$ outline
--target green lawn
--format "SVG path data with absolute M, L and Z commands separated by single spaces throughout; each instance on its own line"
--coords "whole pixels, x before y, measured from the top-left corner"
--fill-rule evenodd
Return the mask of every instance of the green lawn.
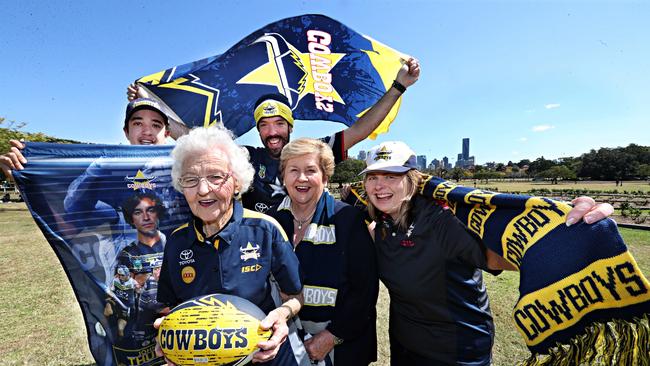
M 0 365 L 84 365 L 93 363 L 87 344 L 81 313 L 64 273 L 54 253 L 42 236 L 23 204 L 0 204 L 0 225 L 2 232 L 0 239 L 0 332 Z M 499 276 L 485 275 L 496 322 L 497 336 L 494 349 L 495 365 L 511 365 L 529 355 L 511 321 L 511 309 L 517 300 L 518 273 L 508 272 Z M 621 229 L 623 236 L 644 272 L 650 275 L 650 232 Z M 388 365 L 387 312 L 388 301 L 386 291 L 382 290 L 378 306 L 379 342 L 379 361 L 373 365 Z M 36 253 L 44 254 L 37 257 Z
M 634 191 L 642 191 L 646 193 L 650 193 L 650 183 L 643 181 L 624 181 L 622 186 L 616 186 L 614 181 L 582 181 L 574 182 L 568 181 L 555 184 L 550 184 L 550 182 L 511 182 L 507 180 L 501 181 L 494 181 L 490 180 L 486 185 L 484 182 L 477 184 L 477 187 L 486 190 L 494 190 L 512 192 L 526 192 L 533 189 L 570 189 L 575 190 L 575 189 L 599 191 L 611 191 L 616 190 L 620 193 Z M 474 185 L 474 180 L 461 180 L 459 184 L 470 187 Z
M 76 365 L 94 363 L 88 348 L 81 311 L 66 277 L 54 253 L 29 214 L 24 204 L 11 203 L 0 205 L 0 227 L 2 231 L 0 238 L 0 317 L 0 333 L 2 337 L 0 344 L 0 365 Z

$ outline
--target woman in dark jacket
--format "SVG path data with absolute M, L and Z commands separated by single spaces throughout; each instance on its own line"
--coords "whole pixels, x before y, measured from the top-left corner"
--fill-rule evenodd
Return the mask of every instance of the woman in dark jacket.
M 350 366 L 367 365 L 376 360 L 376 317 L 375 308 L 378 292 L 378 282 L 374 247 L 362 215 L 358 210 L 333 198 L 325 189 L 326 185 L 334 170 L 334 160 L 330 147 L 318 140 L 302 138 L 289 143 L 283 150 L 281 156 L 281 175 L 288 194 L 279 206 L 272 209 L 269 214 L 278 220 L 293 244 L 302 269 L 304 304 L 299 315 L 304 331 L 304 343 L 311 360 L 324 361 L 323 365 Z

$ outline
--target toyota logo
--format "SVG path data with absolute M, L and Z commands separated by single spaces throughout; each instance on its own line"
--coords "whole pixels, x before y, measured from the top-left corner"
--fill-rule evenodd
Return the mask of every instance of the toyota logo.
M 193 251 L 188 249 L 184 250 L 180 253 L 180 259 L 183 260 L 188 260 L 192 258 L 193 256 Z
M 266 204 L 259 202 L 255 204 L 255 210 L 259 212 L 264 213 L 268 210 L 269 207 Z

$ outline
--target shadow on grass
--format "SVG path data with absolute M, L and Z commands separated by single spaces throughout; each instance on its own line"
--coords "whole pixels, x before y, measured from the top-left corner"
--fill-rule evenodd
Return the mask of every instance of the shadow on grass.
M 25 211 L 28 209 L 24 208 L 16 207 L 18 208 L 0 208 L 0 212 L 12 212 Z

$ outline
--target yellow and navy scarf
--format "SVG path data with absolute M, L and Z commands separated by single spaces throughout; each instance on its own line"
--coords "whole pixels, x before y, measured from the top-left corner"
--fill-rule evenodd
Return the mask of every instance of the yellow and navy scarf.
M 520 270 L 520 296 L 513 313 L 514 322 L 534 356 L 525 362 L 529 365 L 557 364 L 650 364 L 650 344 L 648 322 L 650 311 L 650 285 L 621 238 L 616 225 L 610 218 L 590 225 L 581 223 L 566 227 L 566 214 L 572 209 L 569 204 L 545 198 L 496 193 L 460 186 L 436 177 L 426 176 L 420 188 L 420 193 L 449 206 L 459 220 L 480 237 L 486 246 L 503 257 Z M 353 194 L 365 204 L 362 184 L 353 184 Z

